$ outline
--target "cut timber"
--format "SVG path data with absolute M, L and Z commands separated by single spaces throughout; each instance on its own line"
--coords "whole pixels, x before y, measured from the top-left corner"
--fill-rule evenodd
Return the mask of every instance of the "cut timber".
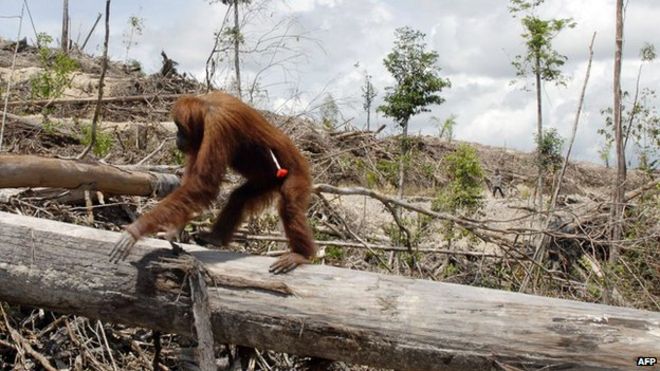
M 658 356 L 660 349 L 660 313 L 550 298 L 314 265 L 303 266 L 288 274 L 273 276 L 266 271 L 273 258 L 242 255 L 183 245 L 185 249 L 205 265 L 218 286 L 208 285 L 212 324 L 217 343 L 227 343 L 401 370 L 485 370 L 507 365 L 523 368 L 600 369 L 634 368 L 637 356 Z M 149 239 L 138 243 L 126 262 L 109 264 L 107 254 L 120 235 L 112 232 L 0 212 L 0 300 L 181 334 L 190 336 L 192 327 L 188 304 L 156 289 L 151 261 L 171 255 L 169 242 Z M 287 289 L 291 291 L 271 289 L 267 286 Z
M 41 187 L 94 190 L 109 194 L 149 196 L 155 194 L 162 196 L 179 186 L 179 179 L 176 175 L 135 171 L 122 169 L 114 166 L 77 160 L 66 160 L 27 155 L 0 155 L 0 188 Z

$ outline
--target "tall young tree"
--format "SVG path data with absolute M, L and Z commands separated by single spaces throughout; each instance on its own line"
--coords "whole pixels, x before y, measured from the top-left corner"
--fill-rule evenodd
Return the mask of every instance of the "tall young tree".
M 616 0 L 616 7 L 615 55 L 613 77 L 613 119 L 615 131 L 615 144 L 617 160 L 617 174 L 615 188 L 613 192 L 611 213 L 612 221 L 612 231 L 611 235 L 612 241 L 616 241 L 620 240 L 622 233 L 623 205 L 622 204 L 624 197 L 624 183 L 626 178 L 625 157 L 623 142 L 623 133 L 621 121 L 621 86 L 620 82 L 622 59 L 623 29 L 623 0 Z M 612 243 L 610 251 L 610 262 L 616 262 L 619 256 L 618 247 Z
M 402 127 L 401 154 L 399 168 L 399 177 L 398 192 L 401 199 L 404 189 L 405 161 L 409 148 L 407 138 L 409 117 L 419 113 L 431 111 L 426 107 L 432 104 L 440 104 L 445 101 L 438 93 L 451 86 L 450 81 L 439 76 L 440 69 L 437 65 L 438 52 L 426 49 L 425 34 L 409 27 L 403 27 L 395 30 L 395 40 L 393 49 L 383 61 L 386 68 L 392 75 L 396 82 L 394 86 L 387 87 L 383 105 L 377 107 L 385 116 L 393 118 Z
M 565 62 L 567 58 L 556 51 L 552 48 L 552 41 L 563 29 L 575 27 L 575 23 L 571 18 L 553 19 L 541 19 L 536 15 L 535 10 L 545 0 L 511 0 L 509 9 L 514 17 L 521 15 L 521 21 L 524 31 L 522 35 L 526 46 L 526 52 L 515 57 L 512 63 L 518 77 L 526 77 L 530 74 L 534 76 L 535 80 L 537 111 L 537 143 L 543 143 L 543 128 L 542 97 L 541 93 L 543 81 L 552 82 L 558 85 L 565 84 L 560 68 Z M 543 208 L 543 172 L 541 164 L 543 159 L 537 159 L 538 167 L 537 189 L 539 210 Z M 536 152 L 540 155 L 541 151 Z
M 373 100 L 377 95 L 377 92 L 373 85 L 371 81 L 372 77 L 365 70 L 365 80 L 364 84 L 361 89 L 362 91 L 362 96 L 364 100 L 363 103 L 363 108 L 367 114 L 366 125 L 366 130 L 369 131 L 370 129 L 370 117 Z
M 249 4 L 251 0 L 220 0 L 224 4 L 233 7 L 234 26 L 230 33 L 231 34 L 234 50 L 234 65 L 237 93 L 239 98 L 242 98 L 241 78 L 240 69 L 240 45 L 243 39 L 243 37 L 241 33 L 239 15 L 239 4 Z

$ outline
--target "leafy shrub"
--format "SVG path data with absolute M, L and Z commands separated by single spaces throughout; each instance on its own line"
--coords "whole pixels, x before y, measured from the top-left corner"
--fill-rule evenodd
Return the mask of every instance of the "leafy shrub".
M 37 37 L 39 46 L 38 53 L 40 62 L 43 70 L 30 80 L 32 98 L 44 98 L 44 99 L 60 97 L 66 88 L 70 86 L 70 73 L 79 68 L 79 64 L 67 55 L 60 51 L 54 51 L 49 48 L 49 45 L 52 41 L 52 37 L 44 33 L 40 33 Z
M 445 170 L 450 181 L 438 194 L 432 205 L 432 209 L 436 211 L 447 211 L 451 212 L 462 211 L 473 213 L 482 207 L 483 203 L 482 195 L 483 171 L 476 150 L 472 147 L 466 144 L 461 144 L 454 152 L 446 156 L 444 160 Z
M 564 140 L 558 133 L 555 128 L 545 129 L 540 143 L 537 135 L 536 139 L 537 149 L 536 156 L 537 166 L 546 171 L 554 172 L 559 169 L 563 161 L 561 151 L 563 146 Z
M 93 152 L 96 156 L 103 157 L 108 154 L 114 144 L 113 136 L 109 133 L 103 132 L 97 130 L 96 136 L 96 140 L 95 144 L 93 148 Z M 91 137 L 92 131 L 91 125 L 85 125 L 81 127 L 81 131 L 82 135 L 80 139 L 81 143 L 86 146 L 91 143 Z

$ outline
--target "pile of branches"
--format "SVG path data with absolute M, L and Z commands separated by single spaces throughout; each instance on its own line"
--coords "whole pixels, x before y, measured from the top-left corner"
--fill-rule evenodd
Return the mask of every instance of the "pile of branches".
M 80 370 L 128 370 L 151 369 L 156 350 L 152 331 L 130 328 L 124 326 L 107 324 L 82 317 L 46 312 L 42 310 L 8 306 L 0 302 L 2 316 L 0 323 L 0 369 L 46 370 L 51 371 L 63 369 Z M 161 369 L 174 369 L 178 364 L 179 344 L 186 342 L 175 335 L 167 336 L 159 345 Z
M 164 370 L 197 369 L 194 351 L 196 344 L 192 339 L 174 334 L 162 334 L 153 331 L 106 323 L 79 316 L 61 314 L 0 303 L 0 369 L 44 370 L 51 371 L 66 369 L 75 370 Z M 250 369 L 309 369 L 317 360 L 268 351 L 262 351 L 227 345 L 218 345 L 214 352 L 218 369 L 241 369 L 241 363 L 249 365 Z M 341 363 L 336 363 L 329 369 L 344 370 L 350 369 Z

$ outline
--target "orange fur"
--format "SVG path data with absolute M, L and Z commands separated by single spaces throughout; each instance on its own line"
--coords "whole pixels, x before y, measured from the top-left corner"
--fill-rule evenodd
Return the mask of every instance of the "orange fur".
M 238 227 L 247 215 L 261 211 L 278 193 L 280 197 L 279 211 L 292 251 L 308 259 L 315 255 L 316 249 L 305 214 L 308 206 L 311 192 L 311 181 L 309 165 L 290 139 L 280 130 L 268 122 L 259 112 L 230 95 L 218 91 L 202 96 L 186 96 L 177 100 L 172 109 L 174 121 L 179 123 L 191 145 L 186 157 L 186 167 L 181 186 L 165 198 L 152 210 L 126 228 L 136 238 L 162 231 L 172 234 L 179 230 L 196 214 L 200 212 L 216 198 L 227 167 L 231 167 L 248 180 L 232 192 L 227 203 L 214 224 L 211 234 L 224 244 L 229 242 Z M 273 152 L 282 167 L 288 170 L 288 175 L 282 179 L 276 177 L 277 169 L 269 151 Z

